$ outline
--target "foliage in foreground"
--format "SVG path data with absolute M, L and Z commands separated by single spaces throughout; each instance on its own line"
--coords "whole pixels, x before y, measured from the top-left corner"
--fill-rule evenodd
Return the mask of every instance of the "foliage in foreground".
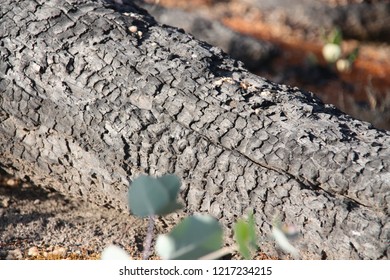
M 223 232 L 222 227 L 216 219 L 209 215 L 193 215 L 185 218 L 167 234 L 162 234 L 157 237 L 155 248 L 158 256 L 162 259 L 178 260 L 179 259 L 217 259 L 229 253 L 239 252 L 242 257 L 246 259 L 251 259 L 254 252 L 258 249 L 257 242 L 256 227 L 253 213 L 249 213 L 247 220 L 243 219 L 238 220 L 233 229 L 235 238 L 237 245 L 230 248 L 222 248 L 223 238 Z M 148 217 L 149 223 L 143 254 L 143 259 L 148 259 L 151 253 L 150 250 L 152 242 L 155 217 L 158 215 L 167 215 L 183 207 L 177 201 L 177 196 L 180 189 L 181 183 L 178 177 L 172 174 L 168 174 L 161 177 L 154 177 L 142 175 L 135 179 L 129 187 L 128 198 L 129 208 L 132 214 L 141 217 Z M 295 258 L 299 256 L 298 251 L 288 242 L 288 237 L 281 227 L 279 222 L 273 226 L 273 235 L 276 242 L 283 251 L 290 254 Z M 127 252 L 115 245 L 111 245 L 103 250 L 101 258 L 104 260 L 121 259 L 131 259 Z

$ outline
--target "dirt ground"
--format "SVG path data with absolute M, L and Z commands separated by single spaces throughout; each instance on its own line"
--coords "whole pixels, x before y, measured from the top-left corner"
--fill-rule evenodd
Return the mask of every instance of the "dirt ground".
M 147 222 L 124 213 L 120 213 L 112 209 L 103 209 L 88 203 L 68 199 L 54 191 L 47 191 L 41 188 L 8 176 L 3 173 L 0 178 L 0 259 L 64 259 L 68 258 L 75 259 L 91 259 L 98 258 L 101 251 L 110 244 L 117 244 L 123 247 L 135 258 L 139 258 Z M 165 226 L 159 223 L 157 228 L 161 229 Z M 107 228 L 114 229 L 108 233 Z
M 73 200 L 65 197 L 53 190 L 46 190 L 15 178 L 0 171 L 0 260 L 9 259 L 19 260 L 26 259 L 35 260 L 46 259 L 53 259 L 90 260 L 99 259 L 103 249 L 111 244 L 115 244 L 126 250 L 133 259 L 142 259 L 143 247 L 148 223 L 147 219 L 141 219 L 126 213 L 120 213 L 116 210 L 99 207 L 90 203 Z M 168 233 L 177 220 L 183 218 L 180 213 L 175 213 L 163 218 L 156 218 L 154 235 Z M 268 256 L 260 251 L 255 254 L 254 259 L 277 259 L 279 256 Z M 239 255 L 225 255 L 224 259 L 238 259 Z M 153 253 L 149 259 L 159 259 Z

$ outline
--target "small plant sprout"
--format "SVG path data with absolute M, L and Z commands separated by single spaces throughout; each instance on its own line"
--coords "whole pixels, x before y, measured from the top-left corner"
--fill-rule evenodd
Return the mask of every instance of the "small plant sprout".
M 238 245 L 222 248 L 223 238 L 223 232 L 222 227 L 218 221 L 209 215 L 194 215 L 184 218 L 179 224 L 174 227 L 170 233 L 159 235 L 157 238 L 155 247 L 157 255 L 162 259 L 176 260 L 183 259 L 191 260 L 194 259 L 217 259 L 227 254 L 238 252 L 246 259 L 251 259 L 253 251 L 258 250 L 254 217 L 251 211 L 248 216 L 247 220 L 241 219 L 234 226 L 234 236 Z M 143 259 L 148 259 L 150 255 L 150 250 L 153 238 L 154 220 L 157 215 L 166 215 L 183 207 L 176 200 L 181 184 L 178 177 L 174 175 L 168 174 L 158 178 L 142 175 L 135 179 L 130 185 L 128 195 L 128 201 L 130 212 L 136 216 L 149 218 L 149 224 L 146 237 L 144 243 Z M 116 245 L 111 245 L 102 251 L 102 260 L 127 260 L 131 259 L 128 253 Z M 282 248 L 287 248 L 291 254 L 295 252 L 289 244 L 285 235 L 277 228 L 275 235 L 277 240 Z
M 174 175 L 169 174 L 156 178 L 143 175 L 134 180 L 129 189 L 128 196 L 128 201 L 130 210 L 134 215 L 142 217 L 149 217 L 149 224 L 144 249 L 143 259 L 148 259 L 150 254 L 150 249 L 152 241 L 155 217 L 155 215 L 165 215 L 181 208 L 182 206 L 176 202 L 181 183 L 178 177 Z
M 256 243 L 257 241 L 253 212 L 250 212 L 248 216 L 248 220 L 240 219 L 234 226 L 234 236 L 236 241 L 238 245 L 238 250 L 241 255 L 246 259 L 252 259 L 252 252 L 258 249 L 258 247 Z
M 337 60 L 336 65 L 337 70 L 340 72 L 349 72 L 351 69 L 353 64 L 357 57 L 359 52 L 359 48 L 355 48 L 347 57 L 348 58 L 344 58 Z
M 326 43 L 323 47 L 322 49 L 322 53 L 324 58 L 327 62 L 332 64 L 336 62 L 341 56 L 342 52 L 341 49 L 341 45 L 343 38 L 342 39 L 342 34 L 340 29 L 336 28 L 332 32 L 326 39 Z
M 337 70 L 340 72 L 347 72 L 351 70 L 352 65 L 357 58 L 359 52 L 359 48 L 355 48 L 352 52 L 347 55 L 343 55 L 342 51 L 342 47 L 341 45 L 343 40 L 342 33 L 340 29 L 336 28 L 332 32 L 327 38 L 325 38 L 326 42 L 322 49 L 322 54 L 326 62 L 330 64 L 335 65 Z

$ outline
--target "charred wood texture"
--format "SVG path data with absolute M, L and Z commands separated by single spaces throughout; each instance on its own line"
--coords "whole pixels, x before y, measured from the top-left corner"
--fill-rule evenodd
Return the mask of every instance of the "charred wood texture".
M 126 195 L 129 181 L 140 174 L 160 175 L 169 172 L 183 178 L 182 195 L 188 213 L 206 212 L 218 218 L 227 228 L 249 209 L 253 209 L 261 236 L 269 236 L 273 216 L 278 213 L 286 222 L 296 225 L 302 234 L 296 245 L 306 258 L 357 259 L 381 259 L 389 257 L 390 224 L 389 213 L 390 191 L 390 133 L 374 129 L 370 124 L 353 119 L 329 105 L 324 105 L 311 94 L 298 89 L 272 83 L 249 72 L 217 48 L 201 42 L 174 28 L 159 25 L 153 18 L 130 2 L 124 5 L 99 1 L 73 0 L 62 1 L 50 0 L 2 1 L 0 15 L 0 167 L 12 174 L 29 179 L 38 185 L 54 188 L 66 195 L 72 195 L 97 204 L 126 210 Z M 275 246 L 267 240 L 261 244 L 261 249 L 272 251 Z

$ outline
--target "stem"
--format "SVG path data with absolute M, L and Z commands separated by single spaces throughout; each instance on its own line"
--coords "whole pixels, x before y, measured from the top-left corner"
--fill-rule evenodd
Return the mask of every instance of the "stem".
M 143 258 L 145 260 L 147 260 L 149 257 L 151 252 L 150 251 L 153 235 L 154 224 L 155 222 L 155 217 L 154 215 L 150 215 L 149 217 L 149 221 L 147 233 L 144 245 Z

